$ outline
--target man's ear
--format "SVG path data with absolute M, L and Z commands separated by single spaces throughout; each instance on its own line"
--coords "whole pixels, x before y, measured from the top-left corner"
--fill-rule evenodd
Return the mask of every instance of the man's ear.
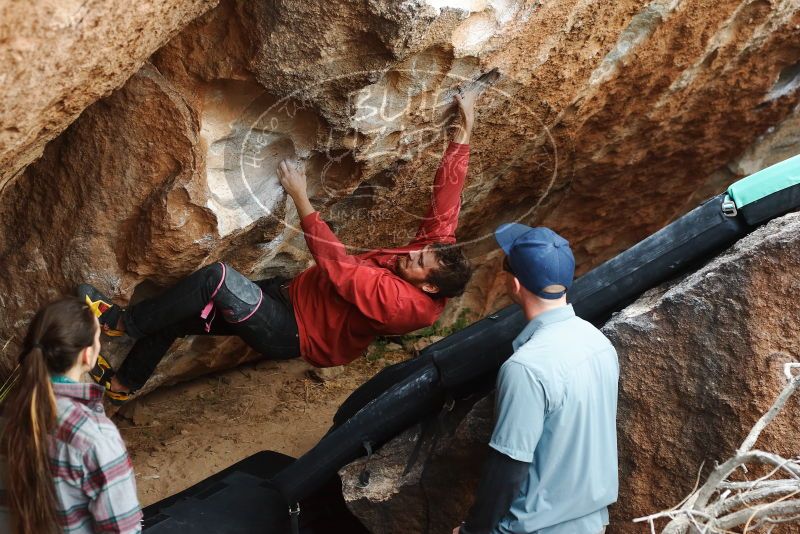
M 425 292 L 431 294 L 436 294 L 439 292 L 439 288 L 435 285 L 427 282 L 422 284 L 421 289 Z
M 522 287 L 520 282 L 518 278 L 517 277 L 512 275 L 511 277 L 511 281 L 513 289 L 515 295 L 519 295 L 521 293 L 521 289 Z

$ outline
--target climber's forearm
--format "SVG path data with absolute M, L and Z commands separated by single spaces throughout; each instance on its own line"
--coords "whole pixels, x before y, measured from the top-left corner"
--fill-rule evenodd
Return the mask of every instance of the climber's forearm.
M 469 144 L 471 136 L 473 126 L 473 122 L 471 120 L 468 122 L 463 122 L 456 126 L 456 131 L 453 138 L 453 142 L 461 144 Z
M 301 220 L 312 213 L 316 211 L 311 204 L 307 195 L 304 191 L 291 195 L 294 202 Z

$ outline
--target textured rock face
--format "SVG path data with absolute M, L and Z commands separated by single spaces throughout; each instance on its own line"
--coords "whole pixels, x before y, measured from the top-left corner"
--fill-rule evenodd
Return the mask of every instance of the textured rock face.
M 423 533 L 448 532 L 463 519 L 463 511 L 470 507 L 474 487 L 478 484 L 479 472 L 474 467 L 482 462 L 486 455 L 492 420 L 492 398 L 482 398 L 464 418 L 472 403 L 461 406 L 444 416 L 437 430 L 427 427 L 423 433 L 420 424 L 406 431 L 378 450 L 368 463 L 365 457 L 344 467 L 339 473 L 343 483 L 343 494 L 349 508 L 370 531 L 376 533 L 405 532 Z M 359 482 L 365 468 L 370 472 L 369 483 L 365 486 Z M 421 434 L 422 444 L 418 446 Z
M 41 155 L 45 145 L 72 123 L 85 108 L 121 85 L 142 66 L 146 59 L 189 22 L 216 4 L 218 0 L 157 0 L 137 2 L 120 1 L 35 0 L 24 2 L 4 2 L 0 7 L 0 83 L 2 94 L 0 101 L 0 191 L 23 169 Z
M 691 491 L 703 462 L 706 474 L 715 461 L 727 460 L 784 385 L 782 363 L 800 359 L 800 303 L 796 297 L 800 287 L 800 212 L 775 220 L 744 239 L 698 271 L 677 282 L 651 290 L 604 325 L 603 331 L 618 349 L 621 373 L 618 424 L 620 464 L 620 498 L 611 511 L 614 532 L 641 532 L 642 526 L 630 523 L 630 519 L 672 507 Z M 355 486 L 363 459 L 341 470 L 348 505 L 372 532 L 397 532 L 405 523 L 422 525 L 415 532 L 438 532 L 457 524 L 466 514 L 485 450 L 478 445 L 487 443 L 493 421 L 482 403 L 462 421 L 449 423 L 457 428 L 454 439 L 442 441 L 433 454 L 423 447 L 418 469 L 404 477 L 399 475 L 415 443 L 413 430 L 391 441 L 371 464 L 371 472 L 381 474 L 374 487 L 362 489 Z M 791 402 L 762 436 L 757 447 L 787 456 L 797 456 L 800 431 L 796 425 L 800 406 Z M 455 483 L 433 483 L 439 474 L 453 468 L 451 456 L 458 459 Z M 425 515 L 427 510 L 437 510 L 437 515 Z
M 696 204 L 698 196 L 717 189 L 734 173 L 722 168 L 762 133 L 791 114 L 798 101 L 797 2 L 549 2 L 505 1 L 473 2 L 460 10 L 440 1 L 298 2 L 242 2 L 224 0 L 178 33 L 117 91 L 86 109 L 78 120 L 48 145 L 41 159 L 21 172 L 42 145 L 94 99 L 117 85 L 183 22 L 207 9 L 212 2 L 143 5 L 125 23 L 142 30 L 133 38 L 117 26 L 111 43 L 132 38 L 112 51 L 100 45 L 110 17 L 93 3 L 85 4 L 86 19 L 63 29 L 63 36 L 86 46 L 74 61 L 104 61 L 102 70 L 71 78 L 57 75 L 61 70 L 8 70 L 36 78 L 57 96 L 28 104 L 37 94 L 11 92 L 3 103 L 20 126 L 3 117 L 3 155 L 13 176 L 0 195 L 0 261 L 7 276 L 0 277 L 0 338 L 16 340 L 37 305 L 87 279 L 123 302 L 169 284 L 204 264 L 223 259 L 251 276 L 293 275 L 309 262 L 294 210 L 279 188 L 274 170 L 281 158 L 292 155 L 306 162 L 315 203 L 350 249 L 402 243 L 411 236 L 427 206 L 432 175 L 442 151 L 454 88 L 495 67 L 503 76 L 481 100 L 459 234 L 479 263 L 485 264 L 465 304 L 480 314 L 491 309 L 498 293 L 492 274 L 496 260 L 481 255 L 494 248 L 489 232 L 498 223 L 513 220 L 551 226 L 571 239 L 582 270 L 614 254 Z M 250 356 L 241 345 L 195 340 L 197 347 L 175 352 L 154 382 L 206 371 Z M 66 91 L 64 110 L 51 110 L 50 101 Z M 51 58 L 60 69 L 70 66 L 57 52 Z
M 603 330 L 620 350 L 621 381 L 619 413 L 621 500 L 613 515 L 619 522 L 673 506 L 691 491 L 703 461 L 706 474 L 711 466 L 730 457 L 759 417 L 766 411 L 785 384 L 782 371 L 783 363 L 800 360 L 800 340 L 796 334 L 800 325 L 800 304 L 796 296 L 800 286 L 800 212 L 775 221 L 744 239 L 724 255 L 672 287 L 655 289 L 607 323 Z M 792 457 L 798 455 L 800 404 L 792 402 L 760 438 L 758 447 Z

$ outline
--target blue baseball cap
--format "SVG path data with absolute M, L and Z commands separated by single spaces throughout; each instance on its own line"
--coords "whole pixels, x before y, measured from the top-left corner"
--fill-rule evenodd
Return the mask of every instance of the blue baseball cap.
M 569 289 L 572 284 L 575 266 L 574 257 L 569 246 L 569 242 L 547 227 L 531 227 L 516 223 L 500 225 L 495 232 L 495 239 L 506 255 L 509 266 L 522 285 L 537 296 L 546 299 L 559 299 L 565 294 L 566 290 L 555 293 L 545 292 L 544 288 L 553 285 L 559 285 Z

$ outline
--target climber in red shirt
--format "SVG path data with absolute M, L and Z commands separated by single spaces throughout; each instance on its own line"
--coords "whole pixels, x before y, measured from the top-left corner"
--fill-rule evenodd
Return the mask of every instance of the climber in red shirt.
M 90 303 L 107 335 L 128 335 L 137 341 L 116 373 L 102 356 L 90 375 L 106 388 L 111 402 L 124 403 L 134 391 L 142 387 L 176 338 L 191 335 L 236 335 L 267 358 L 284 359 L 300 356 L 316 367 L 341 366 L 362 355 L 376 336 L 404 334 L 433 324 L 443 311 L 447 298 L 461 295 L 471 275 L 471 266 L 455 240 L 461 196 L 468 166 L 470 138 L 474 120 L 474 104 L 483 86 L 475 84 L 455 97 L 458 110 L 455 137 L 446 150 L 434 180 L 432 203 L 414 239 L 403 248 L 379 249 L 358 255 L 350 255 L 308 200 L 305 172 L 286 159 L 279 165 L 279 180 L 296 205 L 308 247 L 317 263 L 290 281 L 276 278 L 252 282 L 225 263 L 211 264 L 186 277 L 161 295 L 122 309 L 86 283 L 79 287 L 79 294 Z

